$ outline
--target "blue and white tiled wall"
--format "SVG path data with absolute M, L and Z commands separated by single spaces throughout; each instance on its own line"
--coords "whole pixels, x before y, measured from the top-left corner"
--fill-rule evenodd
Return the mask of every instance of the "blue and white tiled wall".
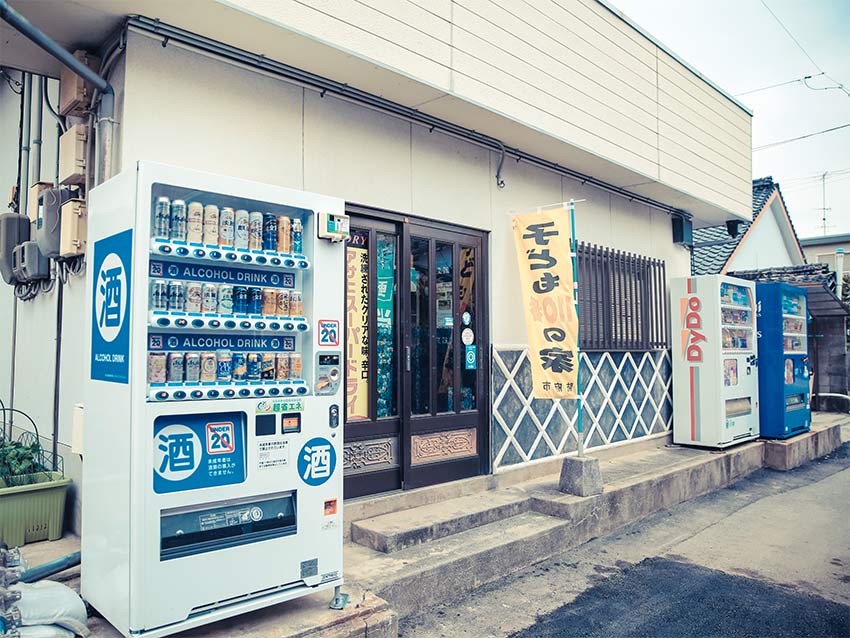
M 581 354 L 581 384 L 585 398 L 582 421 L 586 449 L 607 447 L 613 444 L 669 431 L 672 426 L 671 367 L 669 350 L 645 352 L 591 352 Z M 493 346 L 492 384 L 493 400 L 491 439 L 492 466 L 494 470 L 571 452 L 577 450 L 576 401 L 531 398 L 531 370 L 527 349 L 520 346 Z

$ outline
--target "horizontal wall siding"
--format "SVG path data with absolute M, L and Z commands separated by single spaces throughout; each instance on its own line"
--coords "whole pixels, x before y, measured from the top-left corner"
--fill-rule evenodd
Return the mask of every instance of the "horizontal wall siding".
M 633 171 L 638 181 L 644 176 L 725 209 L 745 215 L 751 200 L 751 116 L 702 78 L 660 48 L 654 42 L 595 0 L 231 0 L 227 3 L 399 74 L 437 91 L 461 99 Z M 413 100 L 407 105 L 440 114 L 440 106 L 432 98 Z

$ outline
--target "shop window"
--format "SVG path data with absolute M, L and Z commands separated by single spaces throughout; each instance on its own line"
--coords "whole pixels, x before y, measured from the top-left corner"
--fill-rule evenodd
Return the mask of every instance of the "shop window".
M 668 348 L 667 312 L 665 299 L 666 277 L 664 261 L 582 242 L 578 242 L 576 254 L 579 280 L 580 345 L 583 350 L 612 351 L 642 351 Z

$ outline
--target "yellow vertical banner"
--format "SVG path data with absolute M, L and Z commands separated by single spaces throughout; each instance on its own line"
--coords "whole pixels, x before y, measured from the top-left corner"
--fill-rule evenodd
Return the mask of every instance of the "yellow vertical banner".
M 537 398 L 574 399 L 579 397 L 578 370 L 579 366 L 578 325 L 574 295 L 573 265 L 571 255 L 571 218 L 567 207 L 553 210 L 516 215 L 512 219 L 517 253 L 533 383 L 533 396 Z
M 368 270 L 369 272 L 368 234 L 352 232 L 346 251 L 346 420 L 351 421 L 368 419 L 369 381 L 368 377 L 369 329 L 368 315 L 369 285 Z

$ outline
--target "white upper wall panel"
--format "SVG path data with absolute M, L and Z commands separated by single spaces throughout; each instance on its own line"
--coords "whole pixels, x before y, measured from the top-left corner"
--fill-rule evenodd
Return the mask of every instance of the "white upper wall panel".
M 693 205 L 684 207 L 699 218 L 720 220 L 731 215 L 747 218 L 751 199 L 751 115 L 617 14 L 593 0 L 221 0 L 221 3 L 363 59 L 447 95 L 456 98 L 604 160 L 611 170 L 572 164 L 570 167 L 623 187 L 657 183 L 660 202 L 694 198 Z M 473 126 L 477 130 L 504 140 L 501 127 Z M 428 111 L 433 98 L 401 103 Z M 617 181 L 621 168 L 633 173 L 626 181 Z M 458 122 L 450 110 L 442 116 Z
M 692 213 L 699 223 L 718 223 L 731 216 L 750 217 L 751 115 L 730 97 L 679 60 L 602 0 L 215 0 L 80 0 L 62 3 L 11 1 L 35 24 L 70 48 L 89 41 L 101 42 L 126 15 L 145 16 L 426 112 L 466 126 L 579 172 L 661 201 Z M 14 62 L 33 53 L 11 35 L 3 52 Z

